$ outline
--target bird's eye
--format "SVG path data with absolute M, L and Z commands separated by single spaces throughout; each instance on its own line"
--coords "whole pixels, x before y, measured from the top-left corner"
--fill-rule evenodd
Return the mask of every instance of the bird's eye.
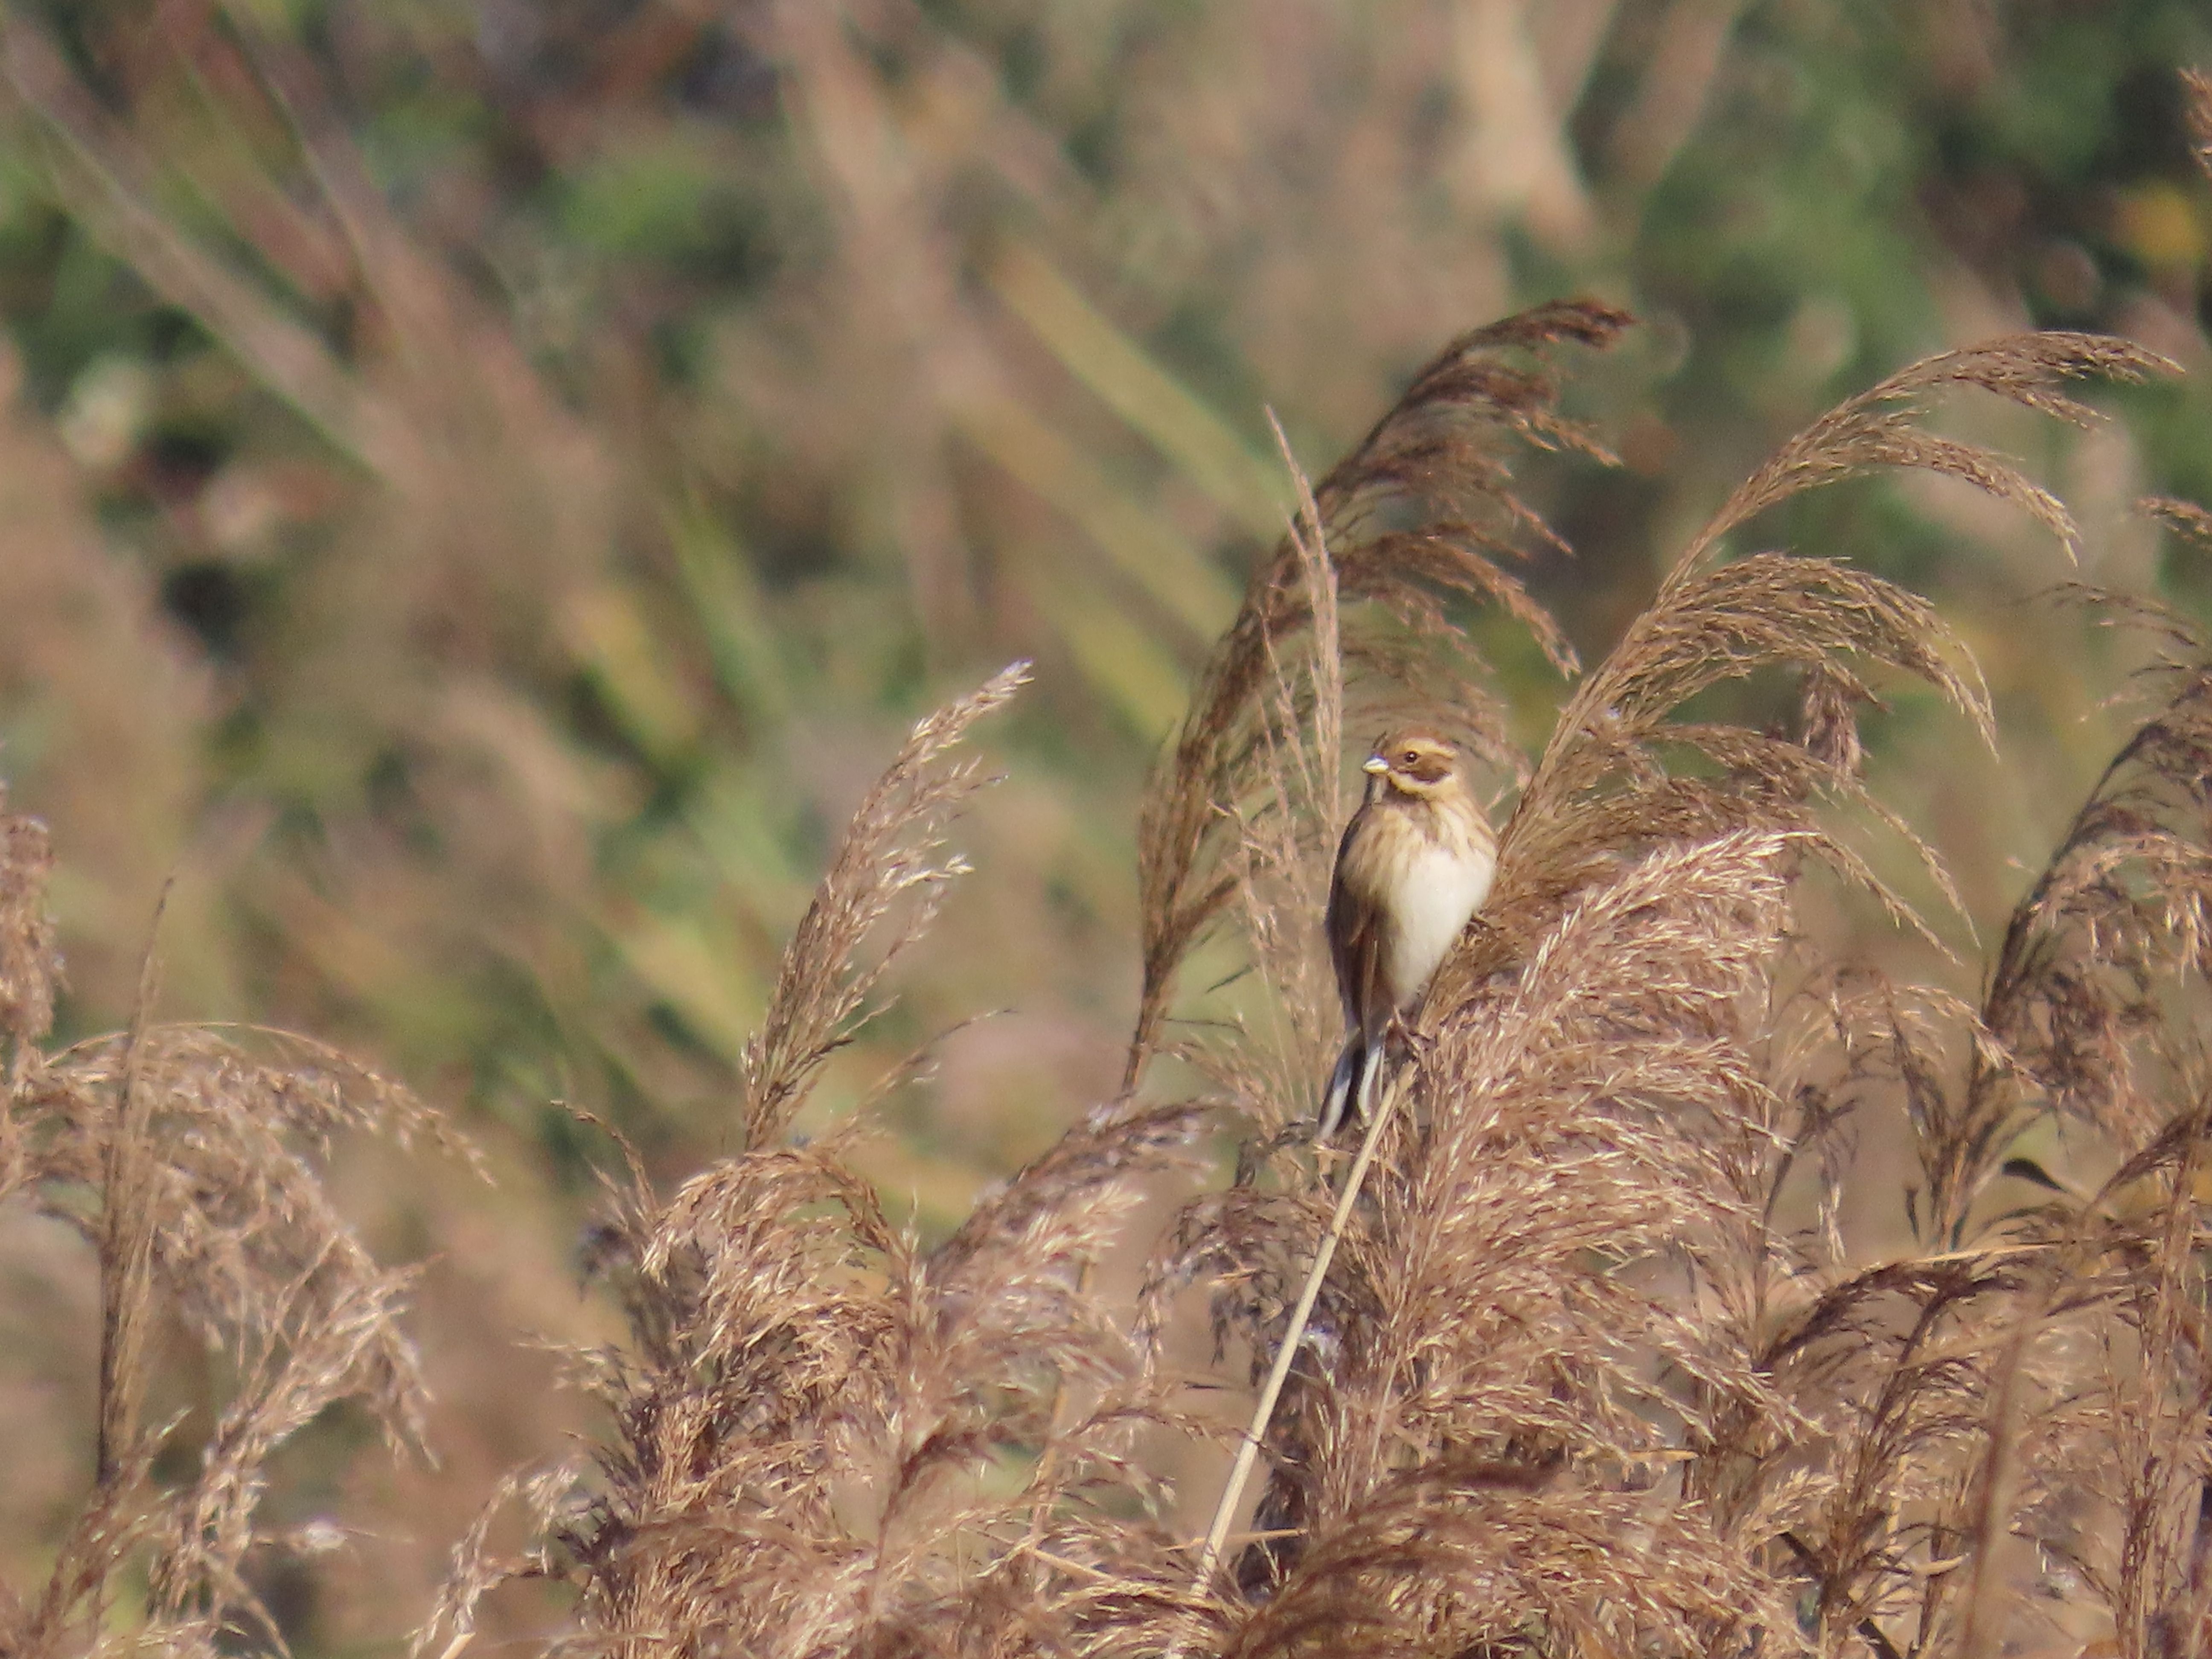
M 1409 749 L 1403 751 L 1401 756 L 1401 764 L 1408 768 L 1413 766 L 1419 759 L 1418 751 Z

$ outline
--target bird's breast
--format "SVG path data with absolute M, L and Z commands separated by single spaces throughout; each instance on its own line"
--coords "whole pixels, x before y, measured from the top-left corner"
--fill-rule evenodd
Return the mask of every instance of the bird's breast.
M 1392 921 L 1386 971 L 1393 1000 L 1402 1005 L 1417 998 L 1489 890 L 1495 867 L 1495 853 L 1483 846 L 1427 843 L 1400 861 L 1384 907 Z

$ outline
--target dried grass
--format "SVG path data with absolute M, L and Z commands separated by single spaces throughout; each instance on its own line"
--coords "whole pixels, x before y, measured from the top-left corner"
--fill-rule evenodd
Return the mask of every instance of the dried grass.
M 1857 723 L 1881 675 L 1918 678 L 1984 743 L 1994 722 L 1971 656 L 1925 600 L 1838 561 L 1766 551 L 1720 562 L 1722 539 L 1796 490 L 1895 465 L 1965 478 L 2074 539 L 2065 510 L 2001 459 L 1920 430 L 1920 396 L 1963 385 L 2077 420 L 2069 379 L 2142 377 L 2165 366 L 2124 343 L 2043 335 L 1932 359 L 1819 422 L 1726 505 L 1565 708 L 1506 826 L 1497 893 L 1433 988 L 1353 1182 L 1334 1192 L 1301 1133 L 1333 1035 L 1312 927 L 1340 797 L 1346 678 L 1406 668 L 1407 654 L 1362 653 L 1359 624 L 1379 611 L 1464 675 L 1479 667 L 1438 592 L 1534 608 L 1497 560 L 1540 522 L 1510 494 L 1498 436 L 1599 450 L 1552 415 L 1550 380 L 1504 357 L 1614 332 L 1618 313 L 1566 305 L 1457 341 L 1303 505 L 1214 659 L 1144 808 L 1145 985 L 1124 1097 L 1097 1109 L 933 1249 L 896 1231 L 845 1160 L 857 1121 L 806 1145 L 783 1139 L 793 1099 L 876 981 L 854 956 L 896 891 L 943 876 L 942 817 L 974 779 L 945 753 L 1006 680 L 926 722 L 857 817 L 809 916 L 748 1077 L 748 1147 L 661 1200 L 637 1170 L 612 1184 L 599 1254 L 628 1309 L 629 1341 L 579 1361 L 611 1430 L 588 1464 L 503 1492 L 538 1517 L 532 1553 L 501 1561 L 474 1540 L 423 1649 L 465 1644 L 482 1595 L 517 1571 L 575 1586 L 578 1639 L 630 1651 L 916 1654 L 1618 1653 L 1973 1655 L 2036 1639 L 2029 1589 L 2109 1617 L 2120 1652 L 2178 1652 L 2205 1626 L 2208 1290 L 2198 1266 L 2205 1075 L 2187 1036 L 2206 957 L 2212 666 L 2185 627 L 2166 622 L 2172 682 L 2010 920 L 1979 998 L 1887 981 L 1803 934 L 1797 890 L 1821 868 L 1917 926 L 1850 844 L 1855 821 L 1911 832 L 1868 795 Z M 1182 1538 L 1138 1434 L 1230 1438 L 1210 1401 L 1224 1379 L 1177 1377 L 1168 1334 L 1184 1291 L 1207 1286 L 1219 1365 L 1274 1372 L 1252 1439 L 1267 1473 L 1241 1549 Z M 1245 1137 L 1234 1181 L 1189 1200 L 1154 1253 L 1133 1325 L 1093 1280 L 1138 1193 L 1176 1162 L 1206 1113 Z M 1176 975 L 1201 937 L 1236 923 L 1262 984 L 1243 1017 L 1194 1023 L 1176 1048 L 1209 1086 L 1197 1102 L 1146 1104 L 1134 1091 L 1177 1006 Z M 1910 1134 L 1917 1250 L 1854 1260 L 1835 1226 L 1857 1133 Z M 1682 717 L 1682 705 L 1723 681 L 1780 673 L 1797 681 L 1801 717 L 1789 732 Z M 2067 1191 L 2023 1146 L 2053 1120 L 2092 1139 L 2116 1171 L 2096 1192 Z M 1503 742 L 1494 708 L 1476 698 L 1456 711 L 1476 736 Z
M 662 1652 L 1969 1656 L 2039 1648 L 2161 1656 L 2207 1647 L 2212 1604 L 2208 1075 L 2200 1036 L 2212 866 L 2212 658 L 2183 623 L 2139 606 L 2170 659 L 2152 706 L 1998 936 L 1972 993 L 1888 981 L 1806 935 L 1796 899 L 1808 872 L 1869 890 L 1913 925 L 1856 846 L 1869 823 L 1911 838 L 1862 777 L 1860 716 L 1878 685 L 1911 677 L 1994 737 L 1987 694 L 1959 637 L 1926 600 L 1831 556 L 1724 556 L 1759 513 L 1869 470 L 1912 468 L 1962 479 L 2074 548 L 2064 506 L 2003 459 L 1929 431 L 1925 406 L 1978 389 L 2078 423 L 2081 378 L 2139 380 L 2169 365 L 2118 341 L 2027 335 L 1948 354 L 1895 375 L 1802 434 L 1734 494 L 1667 575 L 1654 605 L 1577 684 L 1533 764 L 1510 742 L 1459 618 L 1494 605 L 1577 675 L 1574 652 L 1515 573 L 1557 542 L 1512 489 L 1515 447 L 1604 450 L 1557 412 L 1548 360 L 1559 347 L 1605 345 L 1627 322 L 1589 302 L 1544 307 L 1455 340 L 1344 460 L 1310 487 L 1213 658 L 1146 801 L 1139 868 L 1142 995 L 1121 1096 L 1080 1116 L 1064 1138 L 927 1245 L 893 1224 L 851 1158 L 864 1119 L 807 1142 L 792 1127 L 962 865 L 945 840 L 951 815 L 981 781 L 955 747 L 1018 674 L 957 702 L 922 726 L 866 799 L 800 923 L 729 1115 L 740 1150 L 664 1194 L 635 1164 L 610 1179 L 592 1263 L 627 1317 L 622 1344 L 573 1356 L 575 1382 L 605 1408 L 605 1429 L 578 1462 L 502 1483 L 422 1634 L 425 1652 L 471 1639 L 484 1596 L 513 1577 L 560 1581 L 574 1595 L 568 1646 Z M 51 856 L 42 826 L 0 813 L 0 1197 L 73 1228 L 100 1280 L 102 1353 L 88 1492 L 58 1542 L 50 1577 L 0 1590 L 0 1653 L 274 1648 L 282 1634 L 252 1588 L 276 1449 L 344 1398 L 403 1447 L 420 1439 L 422 1389 L 399 1317 L 408 1277 L 374 1261 L 323 1178 L 337 1137 L 444 1139 L 417 1103 L 342 1057 L 296 1037 L 161 1024 L 149 981 L 128 1032 L 51 1048 L 57 962 L 43 894 Z M 377 935 L 415 950 L 505 951 L 555 976 L 537 867 L 583 860 L 557 743 L 498 689 L 571 665 L 546 643 L 588 594 L 621 506 L 607 453 L 367 189 L 331 106 L 283 47 L 238 20 L 236 37 L 370 319 L 344 358 L 155 204 L 161 160 L 31 18 L 1 27 L 11 100 L 30 117 L 60 195 L 161 292 L 388 490 L 310 605 L 337 650 L 303 652 L 298 731 L 336 721 L 420 744 L 467 904 L 376 885 L 377 848 L 404 873 L 404 836 L 346 848 L 368 892 L 412 893 Z M 1362 713 L 1395 696 L 1441 703 L 1477 751 L 1519 786 L 1495 892 L 1419 1018 L 1415 1056 L 1395 1079 L 1370 1186 L 1333 1190 L 1300 1134 L 1336 1035 L 1315 923 L 1342 808 L 1341 746 Z M 802 351 L 784 422 L 835 427 L 856 452 L 879 451 L 915 536 L 915 586 L 942 639 L 967 574 L 929 507 L 947 415 L 888 395 L 854 428 L 811 385 L 835 385 Z M 933 240 L 882 227 L 929 201 L 847 169 L 863 237 L 830 333 L 880 383 L 887 341 L 971 345 L 958 283 L 910 303 L 874 280 L 866 250 Z M 1186 1534 L 1212 1492 L 1162 1487 L 1160 1443 L 1226 1442 L 1237 1394 L 1280 1356 L 1251 1543 L 1219 1574 Z M 789 14 L 801 116 L 852 155 L 882 114 L 872 83 L 851 96 L 866 41 Z M 1238 1143 L 1235 1179 L 1184 1206 L 1160 1241 L 1133 1310 L 1110 1295 L 1099 1266 L 1213 1127 Z M 1893 1255 L 1847 1251 L 1836 1222 L 1859 1139 L 1909 1147 L 1912 1243 Z M 150 1354 L 175 1326 L 221 1357 L 224 1396 L 196 1445 L 167 1419 Z M 1793 681 L 1799 717 L 1786 731 L 1683 712 L 1717 686 L 1752 677 Z M 1182 982 L 1209 938 L 1242 951 L 1252 994 L 1220 1013 Z M 1173 1346 L 1174 1316 L 1203 1285 L 1219 1352 L 1194 1380 Z M 1171 1048 L 1201 1079 L 1203 1099 L 1158 1101 L 1139 1092 Z M 1373 147 L 1341 143 L 1336 223 L 1370 192 Z M 2212 84 L 2191 77 L 2196 138 L 2212 158 Z M 58 672 L 114 655 L 35 641 Z M 362 672 L 356 634 L 409 641 Z M 2187 502 L 2155 509 L 2185 534 L 2212 528 Z M 970 435 L 990 429 L 978 407 L 954 411 Z
M 1894 465 L 1963 478 L 2074 540 L 2065 509 L 2002 459 L 1923 430 L 1920 399 L 1958 386 L 2081 420 L 2069 380 L 2139 378 L 2165 365 L 2124 343 L 2037 335 L 1929 360 L 1822 418 L 1731 498 L 1571 698 L 1534 766 L 1516 764 L 1455 605 L 1495 603 L 1574 663 L 1505 562 L 1547 531 L 1511 491 L 1500 440 L 1603 453 L 1557 415 L 1543 352 L 1610 338 L 1622 316 L 1585 303 L 1549 307 L 1456 341 L 1301 506 L 1214 658 L 1143 810 L 1144 986 L 1124 1089 L 931 1243 L 893 1224 L 854 1163 L 866 1106 L 805 1139 L 793 1124 L 964 865 L 948 837 L 983 775 L 962 744 L 1024 681 L 1018 665 L 921 722 L 858 810 L 789 948 L 732 1109 L 741 1146 L 664 1194 L 633 1154 L 608 1180 L 588 1265 L 623 1310 L 624 1339 L 568 1357 L 606 1426 L 582 1456 L 505 1480 L 467 1538 L 416 1650 L 458 1654 L 504 1583 L 553 1580 L 574 1598 L 563 1646 L 652 1655 L 1620 1654 L 1960 1656 L 2050 1644 L 2039 1609 L 2057 1606 L 2126 1656 L 2198 1651 L 2212 1632 L 2212 1380 L 2203 983 L 2212 958 L 2212 653 L 2182 621 L 2089 593 L 2163 642 L 2149 709 L 2008 921 L 1977 995 L 1886 981 L 1807 929 L 1798 896 L 1812 872 L 1918 926 L 1853 841 L 1869 824 L 1907 836 L 1863 778 L 1858 720 L 1883 679 L 1917 678 L 1957 713 L 1961 741 L 1993 738 L 1989 699 L 1965 647 L 1925 599 L 1834 559 L 1721 547 L 1797 490 Z M 7 1652 L 278 1644 L 249 1577 L 271 1454 L 333 1400 L 355 1399 L 402 1448 L 420 1438 L 421 1382 L 398 1318 L 408 1278 L 374 1262 L 330 1200 L 317 1161 L 341 1131 L 444 1138 L 411 1098 L 300 1039 L 157 1024 L 149 979 L 129 1032 L 49 1052 L 54 967 L 40 828 L 0 823 L 0 1012 L 11 1047 L 0 1193 L 70 1222 L 99 1263 L 104 1326 L 98 1468 L 46 1587 L 0 1601 Z M 1302 1133 L 1334 1033 L 1314 923 L 1337 818 L 1349 707 L 1415 673 L 1520 787 L 1492 898 L 1432 988 L 1350 1182 Z M 148 1352 L 162 1319 L 223 1352 L 232 1382 L 189 1479 L 157 1480 Z M 1212 1541 L 1191 1540 L 1158 1449 L 1228 1442 L 1239 1379 L 1275 1374 L 1249 1442 L 1265 1475 L 1249 1518 L 1231 1492 Z M 1257 975 L 1241 1007 L 1177 1036 L 1205 1092 L 1164 1102 L 1139 1091 L 1178 1013 L 1221 1007 L 1177 986 L 1194 947 L 1235 927 Z M 1909 1141 L 1911 1249 L 1855 1256 L 1836 1225 L 1859 1135 Z M 1240 1139 L 1234 1179 L 1187 1200 L 1157 1244 L 1133 1309 L 1103 1277 L 1140 1204 L 1188 1188 L 1209 1124 Z M 1795 724 L 1761 731 L 1684 710 L 1717 685 L 1756 676 L 1795 685 Z M 1170 1335 L 1187 1293 L 1205 1287 L 1218 1352 L 1193 1376 Z M 2184 533 L 2212 516 L 2154 503 Z
M 0 818 L 0 975 L 10 1054 L 9 1093 L 0 1122 L 0 1200 L 21 1203 L 77 1232 L 97 1264 L 101 1320 L 96 1453 L 86 1499 L 61 1534 L 46 1582 L 25 1591 L 0 1585 L 0 1650 L 21 1656 L 137 1650 L 208 1655 L 282 1641 L 248 1575 L 258 1553 L 283 1545 L 259 1519 L 272 1456 L 334 1401 L 351 1401 L 396 1450 L 422 1450 L 424 1397 L 416 1356 L 399 1322 L 412 1274 L 379 1266 L 327 1194 L 322 1168 L 339 1136 L 366 1131 L 467 1154 L 434 1116 L 406 1092 L 322 1045 L 279 1033 L 155 1022 L 150 961 L 131 1030 L 50 1051 L 40 1046 L 51 1023 L 58 963 L 43 897 L 50 858 L 42 826 L 12 814 Z M 198 1444 L 179 1441 L 179 1421 L 147 1419 L 159 1395 L 156 1337 L 197 1340 L 225 1377 Z M 156 1460 L 188 1465 L 189 1474 L 155 1477 Z
M 614 1431 L 591 1465 L 535 1489 L 566 1507 L 533 1554 L 516 1563 L 465 1550 L 451 1594 L 419 1645 L 465 1641 L 483 1594 L 517 1571 L 574 1583 L 583 1626 L 624 1651 L 907 1652 L 1060 1647 L 1176 1601 L 1157 1486 L 1130 1453 L 1139 1431 L 1178 1420 L 1146 1352 L 1085 1282 L 1149 1176 L 1183 1158 L 1200 1109 L 1119 1100 L 1091 1112 L 933 1249 L 893 1227 L 847 1158 L 863 1127 L 849 1121 L 809 1144 L 785 1135 L 805 1090 L 893 956 L 927 925 L 939 885 L 965 866 L 943 853 L 946 818 L 981 781 L 975 764 L 951 752 L 975 721 L 1010 698 L 1025 677 L 1018 665 L 922 722 L 860 807 L 787 954 L 767 1033 L 748 1054 L 746 1148 L 660 1199 L 633 1164 L 594 1242 L 594 1265 L 619 1287 L 632 1334 L 626 1347 L 575 1355 L 577 1381 L 606 1407 Z M 900 894 L 924 890 L 866 964 L 859 955 Z

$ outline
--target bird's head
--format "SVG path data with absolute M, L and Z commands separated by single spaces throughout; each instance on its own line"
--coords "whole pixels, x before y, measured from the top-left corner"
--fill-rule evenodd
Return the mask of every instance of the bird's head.
M 1409 727 L 1389 732 L 1377 741 L 1362 769 L 1376 784 L 1418 799 L 1437 799 L 1462 788 L 1457 772 L 1458 751 L 1452 743 L 1432 730 L 1422 727 Z

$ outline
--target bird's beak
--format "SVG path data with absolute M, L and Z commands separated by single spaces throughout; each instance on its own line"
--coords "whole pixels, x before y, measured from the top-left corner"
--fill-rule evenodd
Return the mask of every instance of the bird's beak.
M 1371 775 L 1382 775 L 1389 770 L 1389 762 L 1381 756 L 1370 756 L 1363 763 L 1363 771 Z

